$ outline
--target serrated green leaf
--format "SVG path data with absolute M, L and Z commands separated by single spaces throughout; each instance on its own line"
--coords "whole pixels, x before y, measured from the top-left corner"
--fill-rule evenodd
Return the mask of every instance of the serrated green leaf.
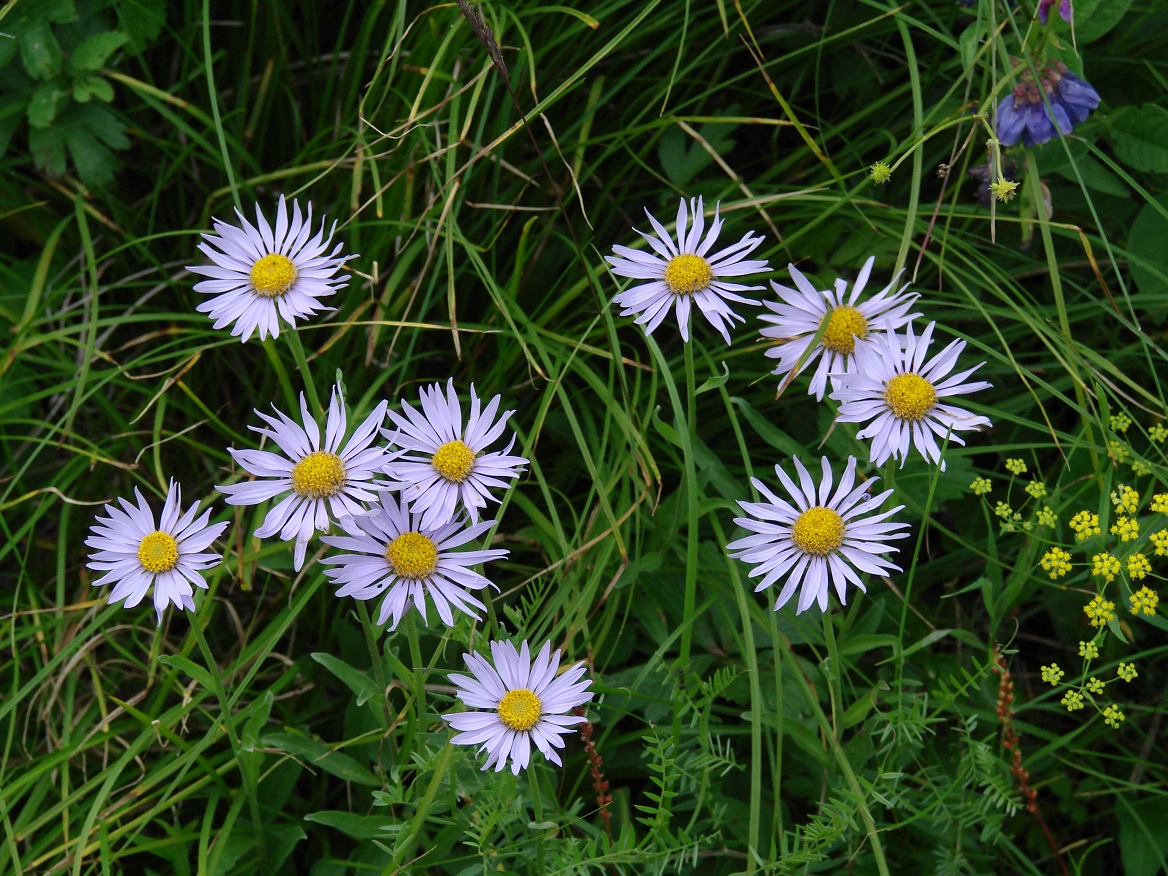
M 43 83 L 35 89 L 27 105 L 27 117 L 31 126 L 35 128 L 46 128 L 52 125 L 57 116 L 63 98 L 67 96 L 65 92 L 59 88 L 55 81 Z
M 66 159 L 64 135 L 58 128 L 31 128 L 29 132 L 29 148 L 33 155 L 35 164 L 38 169 L 50 177 L 59 177 L 64 175 L 66 167 Z
M 129 34 L 119 31 L 109 31 L 102 33 L 96 34 L 86 39 L 74 49 L 69 59 L 70 68 L 76 73 L 96 71 L 106 64 L 109 57 L 129 40 Z
M 75 80 L 73 88 L 73 97 L 76 102 L 85 103 L 95 97 L 99 100 L 107 103 L 112 101 L 114 94 L 112 86 L 108 81 L 97 75 L 88 74 Z
M 42 20 L 30 24 L 22 28 L 17 37 L 23 64 L 31 78 L 42 80 L 57 76 L 61 72 L 62 56 L 60 47 L 48 22 Z
M 126 149 L 131 144 L 125 134 L 125 127 L 108 107 L 95 104 L 73 107 L 68 114 L 70 121 L 76 119 L 79 125 L 85 128 L 105 144 L 115 150 Z M 61 124 L 65 124 L 65 116 L 63 112 Z
M 1109 132 L 1116 154 L 1123 163 L 1137 170 L 1164 173 L 1168 173 L 1168 109 L 1155 104 L 1147 104 L 1140 107 L 1126 107 L 1110 116 Z
M 123 0 L 117 7 L 121 29 L 127 33 L 130 38 L 125 47 L 128 55 L 138 55 L 160 34 L 166 18 L 166 0 Z
M 63 128 L 65 142 L 68 148 L 69 156 L 81 181 L 88 186 L 100 186 L 111 182 L 119 163 L 113 152 L 86 128 L 81 126 L 71 126 Z

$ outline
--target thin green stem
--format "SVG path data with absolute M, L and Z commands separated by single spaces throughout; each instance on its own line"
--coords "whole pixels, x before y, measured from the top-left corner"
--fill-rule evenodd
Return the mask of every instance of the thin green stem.
M 684 422 L 682 422 L 682 412 L 678 412 L 679 431 L 685 435 L 683 446 L 687 533 L 683 625 L 679 651 L 679 663 L 683 670 L 688 666 L 691 648 L 693 616 L 696 600 L 696 586 L 698 555 L 699 517 L 699 499 L 694 452 L 696 441 L 696 383 L 692 338 L 684 347 L 686 391 Z
M 400 868 L 404 862 L 410 858 L 427 821 L 427 816 L 449 767 L 454 750 L 453 743 L 447 743 L 436 765 L 435 770 L 422 797 L 411 816 L 412 829 L 410 834 L 398 849 L 393 859 L 391 868 L 384 871 L 396 873 L 403 872 Z
M 378 641 L 380 633 L 379 628 L 373 623 L 372 618 L 364 601 L 358 600 L 358 614 L 361 621 L 365 639 L 370 656 L 374 679 L 379 691 L 379 698 L 384 721 L 384 727 L 387 731 L 393 724 L 393 715 L 389 705 L 387 694 L 389 682 L 386 675 L 385 668 Z
M 881 876 L 890 876 L 878 830 L 867 804 L 866 796 L 839 740 L 838 721 L 842 712 L 840 656 L 834 632 L 831 615 L 826 612 L 822 615 L 827 652 L 824 668 L 828 684 L 831 709 L 830 727 L 821 709 L 818 710 L 837 763 L 844 775 L 850 789 L 860 803 L 860 812 L 872 847 L 876 865 Z M 813 697 L 808 700 L 818 704 L 818 699 Z M 796 672 L 797 677 L 803 679 L 802 673 Z
M 258 777 L 256 769 L 258 762 L 254 752 L 245 752 L 242 748 L 233 717 L 232 705 L 224 687 L 217 662 L 204 634 L 200 616 L 196 614 L 192 618 L 191 628 L 204 659 L 215 697 L 219 700 L 219 715 L 222 721 L 239 768 L 248 802 L 260 865 L 260 872 L 266 874 L 270 872 L 270 868 L 265 839 L 265 832 L 258 801 Z
M 303 379 L 310 407 L 314 414 L 320 414 L 324 412 L 317 391 L 314 378 L 307 362 L 306 354 L 298 333 L 295 329 L 287 329 L 281 334 L 286 338 L 294 359 Z
M 420 642 L 416 622 L 416 611 L 407 611 L 405 619 L 407 635 L 413 670 L 412 685 L 417 707 L 417 712 L 419 731 L 426 726 L 426 703 L 425 680 L 426 667 L 422 660 Z

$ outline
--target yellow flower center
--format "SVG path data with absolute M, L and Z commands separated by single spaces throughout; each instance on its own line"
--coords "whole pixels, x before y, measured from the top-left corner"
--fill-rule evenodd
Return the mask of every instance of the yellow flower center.
M 179 559 L 179 553 L 176 539 L 168 533 L 160 531 L 154 531 L 144 537 L 140 543 L 138 551 L 138 557 L 142 567 L 153 574 L 157 574 L 169 571 L 175 567 Z
M 935 389 L 929 381 L 916 374 L 908 373 L 894 376 L 888 383 L 884 395 L 885 400 L 895 416 L 904 420 L 919 421 L 933 407 L 937 400 Z
M 291 475 L 292 487 L 297 494 L 314 499 L 326 498 L 337 494 L 345 486 L 346 474 L 342 460 L 335 454 L 323 451 L 316 451 L 306 456 L 296 464 Z
M 714 277 L 711 266 L 703 257 L 692 254 L 682 254 L 672 258 L 665 268 L 664 281 L 672 292 L 678 295 L 693 294 L 707 287 Z
M 454 440 L 439 447 L 433 456 L 432 461 L 433 466 L 442 477 L 450 481 L 461 483 L 470 475 L 473 470 L 475 461 L 475 452 L 461 440 Z
M 512 730 L 521 731 L 530 730 L 538 721 L 541 715 L 541 701 L 533 692 L 527 689 L 516 689 L 508 692 L 502 699 L 498 707 L 498 714 L 503 723 Z
M 438 555 L 437 548 L 432 539 L 418 532 L 413 531 L 400 534 L 388 545 L 385 555 L 393 570 L 400 578 L 415 580 L 427 578 L 435 571 Z
M 856 337 L 864 341 L 868 334 L 868 324 L 866 319 L 857 308 L 845 305 L 833 308 L 824 318 L 827 323 L 821 343 L 823 347 L 833 352 L 848 355 L 854 353 Z
M 258 295 L 270 298 L 283 296 L 297 280 L 297 269 L 290 259 L 281 254 L 270 254 L 263 257 L 254 264 L 249 275 L 250 282 Z
M 844 540 L 845 528 L 842 517 L 834 510 L 821 506 L 815 506 L 802 513 L 793 524 L 791 537 L 796 546 L 806 553 L 821 556 L 826 556 L 838 548 Z

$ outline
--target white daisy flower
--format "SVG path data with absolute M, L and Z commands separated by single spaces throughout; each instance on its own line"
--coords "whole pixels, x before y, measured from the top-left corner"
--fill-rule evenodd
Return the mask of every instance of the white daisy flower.
M 461 520 L 452 521 L 436 528 L 425 528 L 418 515 L 410 513 L 407 502 L 388 495 L 369 513 L 347 521 L 350 536 L 323 537 L 321 542 L 351 553 L 323 557 L 322 564 L 338 567 L 327 569 L 325 575 L 335 584 L 343 585 L 336 595 L 366 600 L 377 597 L 389 588 L 377 617 L 377 623 L 383 626 L 392 615 L 391 631 L 395 629 L 411 602 L 427 622 L 426 593 L 430 596 L 441 619 L 448 626 L 454 626 L 452 607 L 477 619 L 476 610 L 484 611 L 485 605 L 468 592 L 495 585 L 469 567 L 507 556 L 508 551 L 501 549 L 460 551 L 454 549 L 480 537 L 494 525 L 494 521 L 485 521 L 465 528 Z
M 452 738 L 453 744 L 476 745 L 489 753 L 482 769 L 501 771 L 510 758 L 512 772 L 516 775 L 529 764 L 532 744 L 553 764 L 562 765 L 556 749 L 564 746 L 564 737 L 586 718 L 567 713 L 592 699 L 589 679 L 579 680 L 586 670 L 585 663 L 576 663 L 557 677 L 561 651 L 551 652 L 550 641 L 541 648 L 534 661 L 530 660 L 528 642 L 524 640 L 518 652 L 512 643 L 492 641 L 490 645 L 495 666 L 474 652 L 463 656 L 472 676 L 450 674 L 459 698 L 468 708 L 480 710 L 445 714 L 444 718 L 454 730 L 461 731 Z
M 638 231 L 654 252 L 650 253 L 619 245 L 612 247 L 617 256 L 605 256 L 615 275 L 646 281 L 616 295 L 613 303 L 622 307 L 621 316 L 639 314 L 635 320 L 649 335 L 660 325 L 673 305 L 683 341 L 688 342 L 690 313 L 693 303 L 729 344 L 728 326 L 743 319 L 727 306 L 727 301 L 756 305 L 759 301 L 739 296 L 738 292 L 764 289 L 766 287 L 725 282 L 724 278 L 746 275 L 769 270 L 767 260 L 748 260 L 744 258 L 762 244 L 764 238 L 749 232 L 738 242 L 707 256 L 716 241 L 723 223 L 717 205 L 713 223 L 704 238 L 703 198 L 690 199 L 688 214 L 685 199 L 681 199 L 676 220 L 676 242 L 662 224 L 645 209 L 655 235 Z
M 837 382 L 831 398 L 841 402 L 837 415 L 837 422 L 871 423 L 858 433 L 860 439 L 871 439 L 870 460 L 880 466 L 891 456 L 904 464 L 911 442 L 925 458 L 945 468 L 937 438 L 965 445 L 956 432 L 991 426 L 990 419 L 946 403 L 943 399 L 988 388 L 992 385 L 986 381 L 963 382 L 985 362 L 949 377 L 966 342 L 955 339 L 930 361 L 925 359 L 936 323 L 930 322 L 919 337 L 915 337 L 911 322 L 904 338 L 891 331 L 875 336 L 872 344 L 857 345 L 853 370 L 833 375 Z
M 288 493 L 284 499 L 270 509 L 255 535 L 262 539 L 277 534 L 283 540 L 295 540 L 295 570 L 302 568 L 308 541 L 316 531 L 327 531 L 331 522 L 363 514 L 368 510 L 361 503 L 375 503 L 378 498 L 376 476 L 392 454 L 381 446 L 371 446 L 383 421 L 388 402 L 382 401 L 354 432 L 342 449 L 338 449 L 347 429 L 347 419 L 339 384 L 332 390 L 323 445 L 317 421 L 310 416 L 303 392 L 300 397 L 303 427 L 276 409 L 277 419 L 256 410 L 256 414 L 272 428 L 248 427 L 273 441 L 282 453 L 260 450 L 228 448 L 233 458 L 248 473 L 261 479 L 216 487 L 232 505 L 253 505 Z
M 152 511 L 139 490 L 135 488 L 136 506 L 120 497 L 121 510 L 109 504 L 104 506 L 105 517 L 98 516 L 84 544 L 92 550 L 86 567 L 107 573 L 93 583 L 94 587 L 116 582 L 107 602 L 112 603 L 125 599 L 125 608 L 136 606 L 153 586 L 153 598 L 158 624 L 168 603 L 189 611 L 195 610 L 192 585 L 208 589 L 201 572 L 221 563 L 221 554 L 206 551 L 228 525 L 227 521 L 210 525 L 210 507 L 197 517 L 197 502 L 185 511 L 181 510 L 181 487 L 171 480 L 157 527 Z
M 882 290 L 862 303 L 856 303 L 869 278 L 875 258 L 869 256 L 848 294 L 846 281 L 836 278 L 834 290 L 819 290 L 793 265 L 787 266 L 797 289 L 790 289 L 772 281 L 771 285 L 780 298 L 780 302 L 763 301 L 774 314 L 761 315 L 760 319 L 775 325 L 760 329 L 762 337 L 784 341 L 781 345 L 767 350 L 765 356 L 779 360 L 773 373 L 782 376 L 781 389 L 818 360 L 808 391 L 822 402 L 827 387 L 829 373 L 849 371 L 855 347 L 869 341 L 873 333 L 900 328 L 921 314 L 908 312 L 919 295 L 903 292 L 907 285 L 894 293 L 893 288 L 896 278 Z M 811 347 L 822 327 L 823 333 L 817 344 Z
M 528 459 L 510 454 L 516 438 L 512 435 L 504 451 L 486 452 L 486 448 L 502 437 L 508 419 L 515 411 L 505 411 L 495 420 L 501 397 L 496 395 L 483 407 L 472 385 L 470 389 L 470 411 L 464 426 L 460 402 L 450 379 L 444 396 L 440 383 L 421 388 L 419 411 L 403 400 L 404 416 L 390 410 L 389 416 L 397 431 L 384 430 L 383 435 L 402 450 L 402 455 L 392 460 L 384 469 L 390 479 L 389 488 L 402 491 L 413 512 L 422 514 L 422 527 L 433 529 L 453 519 L 460 505 L 467 510 L 472 524 L 477 523 L 480 509 L 490 502 L 500 502 L 488 491 L 492 488 L 507 488 L 509 481 L 519 476 Z
M 346 286 L 347 278 L 334 276 L 346 261 L 357 256 L 339 256 L 343 245 L 339 243 L 329 252 L 336 224 L 325 238 L 323 220 L 319 231 L 312 236 L 312 204 L 305 219 L 295 200 L 290 222 L 284 196 L 280 198 L 274 231 L 256 205 L 256 224 L 252 226 L 237 208 L 241 228 L 213 219 L 215 234 L 203 234 L 199 248 L 213 265 L 187 267 L 189 271 L 210 278 L 194 284 L 195 291 L 213 296 L 195 308 L 213 318 L 215 330 L 234 322 L 231 334 L 246 342 L 258 328 L 260 340 L 278 336 L 280 318 L 294 329 L 298 320 L 329 309 L 318 300 Z
M 767 502 L 738 502 L 750 517 L 736 518 L 735 523 L 754 534 L 727 544 L 730 555 L 754 565 L 749 577 L 762 577 L 754 591 L 763 591 L 782 579 L 783 585 L 774 607 L 777 612 L 799 590 L 797 615 L 817 602 L 821 611 L 827 610 L 829 583 L 833 585 L 841 604 L 846 604 L 848 582 L 867 592 L 857 571 L 879 575 L 902 570 L 882 555 L 899 550 L 885 542 L 907 536 L 907 524 L 887 521 L 905 506 L 901 505 L 876 514 L 893 489 L 873 496 L 868 491 L 878 478 L 856 485 L 856 457 L 851 457 L 833 495 L 833 479 L 829 459 L 822 457 L 822 477 L 818 489 L 799 458 L 793 458 L 799 481 L 797 485 L 778 465 L 775 470 L 790 499 L 773 494 L 760 479 L 750 480 Z

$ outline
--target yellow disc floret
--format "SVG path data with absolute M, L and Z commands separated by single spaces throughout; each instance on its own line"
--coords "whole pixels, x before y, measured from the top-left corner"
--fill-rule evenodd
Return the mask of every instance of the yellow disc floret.
M 144 537 L 140 543 L 138 551 L 138 558 L 142 566 L 146 571 L 157 574 L 169 571 L 177 565 L 179 558 L 179 553 L 176 539 L 168 533 L 160 531 L 154 531 Z
M 868 334 L 868 324 L 866 319 L 857 308 L 846 305 L 833 308 L 824 318 L 827 323 L 821 342 L 824 348 L 837 353 L 849 355 L 854 352 L 856 339 L 865 340 Z
M 672 292 L 678 295 L 693 294 L 707 287 L 714 278 L 712 268 L 705 258 L 692 254 L 682 254 L 672 258 L 665 268 L 664 281 Z
M 413 531 L 400 534 L 388 545 L 385 555 L 393 570 L 399 577 L 414 580 L 427 578 L 435 571 L 438 557 L 437 547 L 433 540 L 419 532 Z
M 937 397 L 935 389 L 929 381 L 914 373 L 898 374 L 888 381 L 884 396 L 889 407 L 897 418 L 904 420 L 920 421 L 936 403 Z
M 284 295 L 296 281 L 298 272 L 293 262 L 284 255 L 276 254 L 269 254 L 258 260 L 253 266 L 249 274 L 249 278 L 253 288 L 261 296 L 271 298 Z
M 462 484 L 473 471 L 476 454 L 463 440 L 455 440 L 446 443 L 439 447 L 432 457 L 432 463 L 437 472 L 447 480 Z
M 526 688 L 512 690 L 505 694 L 498 707 L 498 714 L 501 720 L 508 728 L 518 731 L 527 731 L 534 727 L 540 718 L 542 705 L 538 696 Z
M 307 455 L 296 464 L 291 475 L 292 489 L 299 495 L 313 499 L 327 498 L 337 494 L 345 486 L 346 474 L 342 460 L 337 455 L 324 451 L 316 451 Z
M 815 506 L 799 515 L 792 528 L 791 537 L 796 546 L 806 553 L 824 557 L 833 552 L 843 543 L 845 532 L 844 520 L 836 511 L 822 506 Z

